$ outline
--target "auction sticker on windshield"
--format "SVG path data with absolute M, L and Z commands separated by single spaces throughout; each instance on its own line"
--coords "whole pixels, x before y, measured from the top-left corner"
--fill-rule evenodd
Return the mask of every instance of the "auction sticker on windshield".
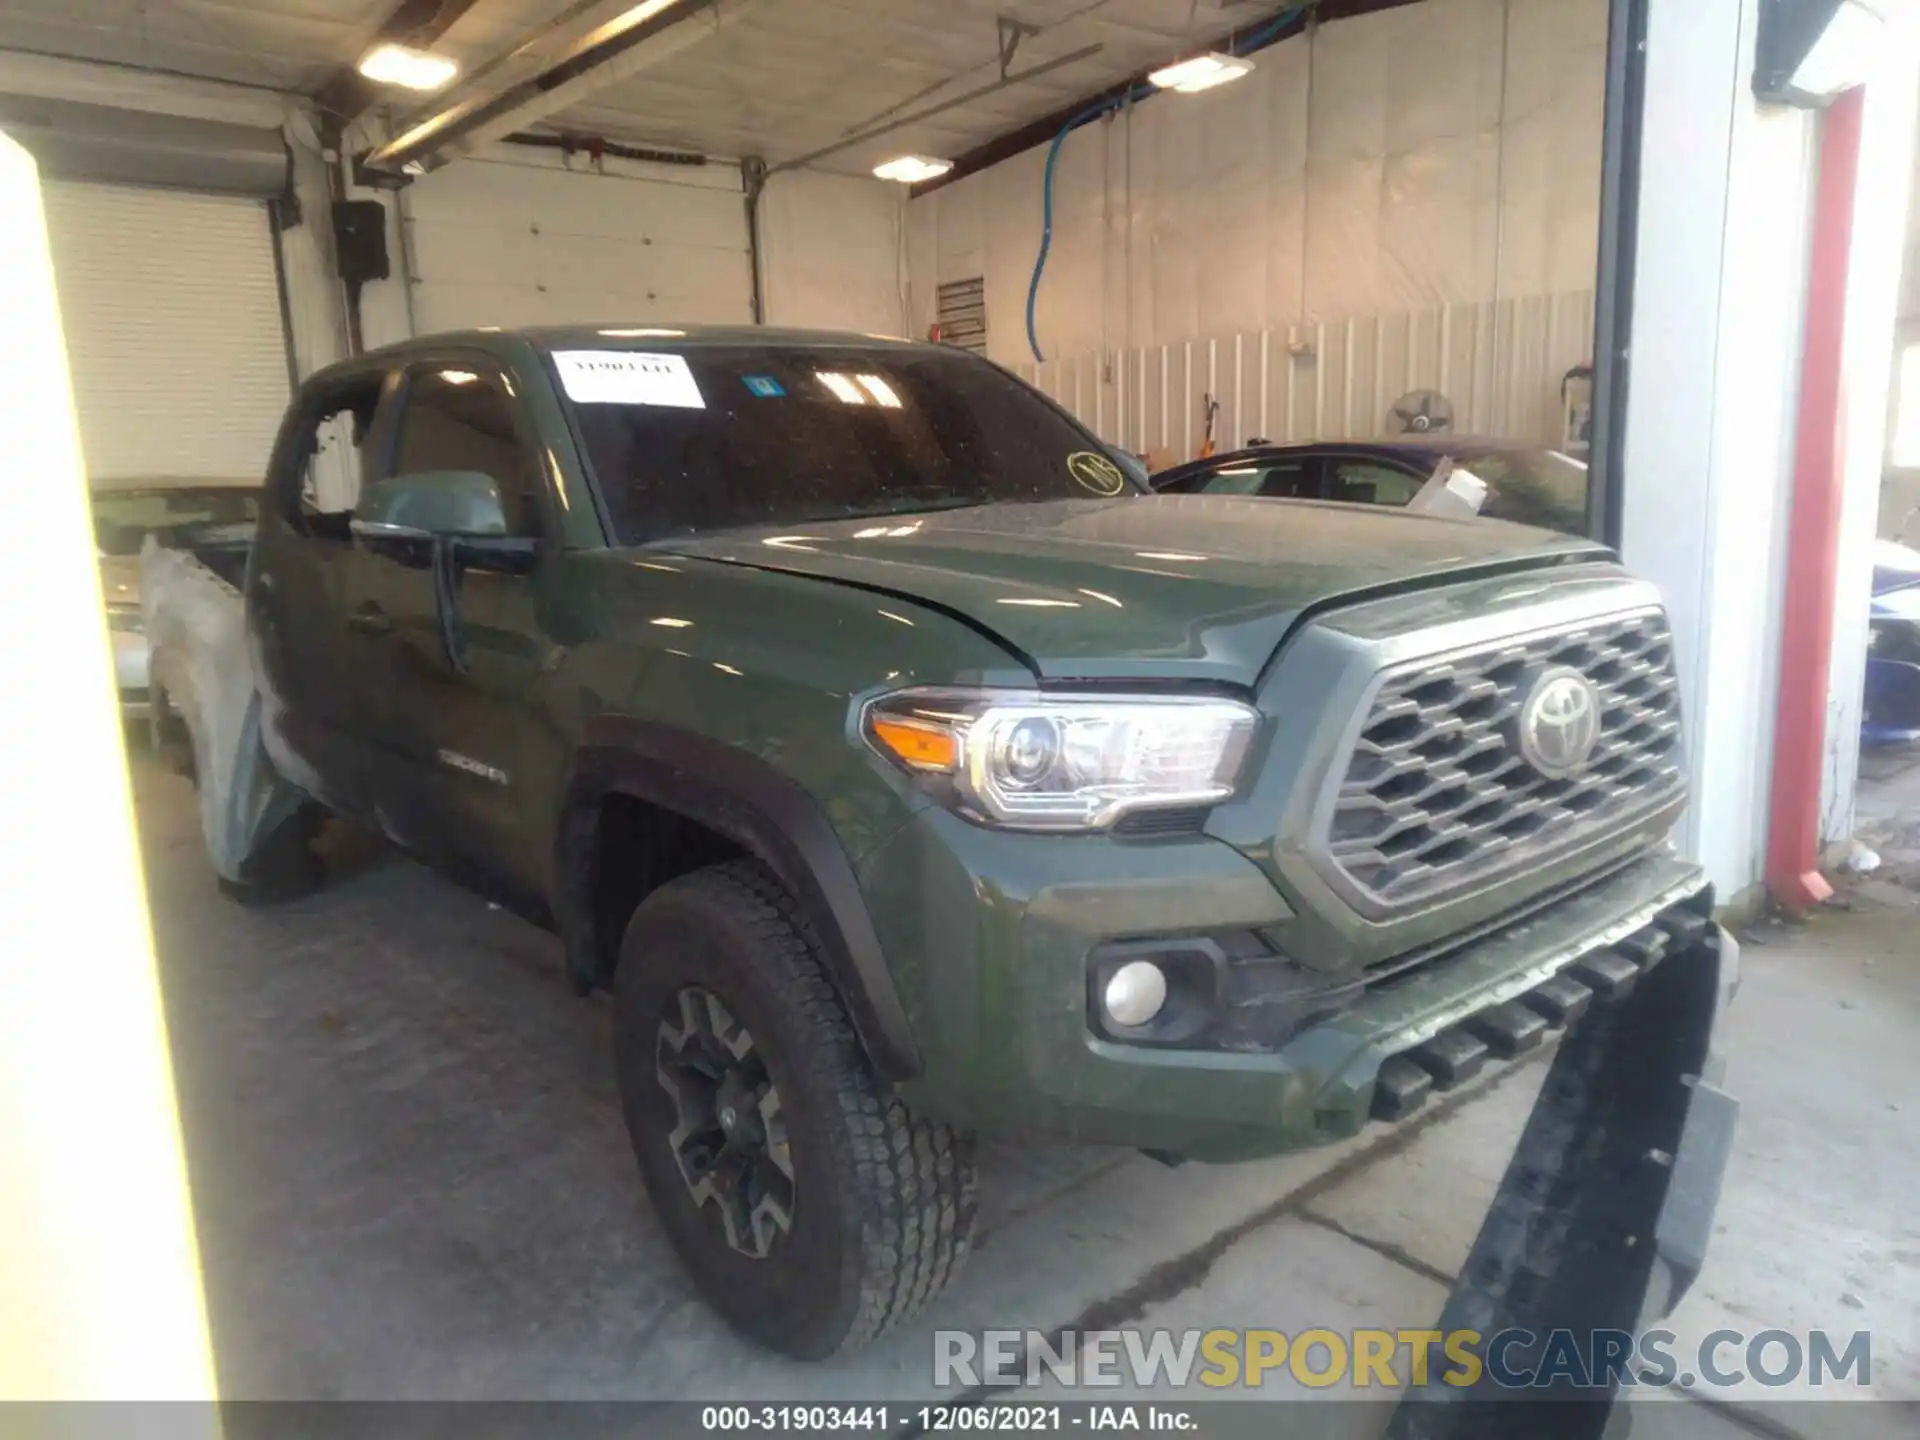
M 1066 466 L 1076 481 L 1094 494 L 1106 497 L 1118 496 L 1125 488 L 1125 475 L 1113 461 L 1094 452 L 1078 451 L 1067 456 Z
M 694 409 L 706 408 L 697 383 L 684 357 L 675 354 L 622 351 L 555 351 L 553 356 L 565 394 L 575 403 L 641 405 Z

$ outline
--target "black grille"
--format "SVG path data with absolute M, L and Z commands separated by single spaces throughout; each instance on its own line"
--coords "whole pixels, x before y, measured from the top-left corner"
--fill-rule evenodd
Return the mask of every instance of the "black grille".
M 1194 835 L 1202 831 L 1209 811 L 1203 807 L 1150 809 L 1135 811 L 1122 815 L 1113 825 L 1113 834 L 1135 838 L 1153 838 Z
M 1401 909 L 1496 879 L 1500 873 L 1625 827 L 1676 798 L 1684 788 L 1677 686 L 1665 616 L 1653 611 L 1589 623 L 1579 628 L 1416 664 L 1390 673 L 1376 694 L 1338 791 L 1321 853 L 1373 909 Z M 1550 666 L 1579 669 L 1599 690 L 1603 711 L 1600 737 L 1586 765 L 1566 778 L 1548 778 L 1522 758 L 1515 735 L 1518 714 L 1535 679 Z

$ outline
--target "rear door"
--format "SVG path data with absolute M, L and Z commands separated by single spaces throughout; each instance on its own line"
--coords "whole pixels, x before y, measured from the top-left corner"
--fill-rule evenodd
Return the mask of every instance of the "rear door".
M 388 425 L 395 376 L 381 367 L 307 388 L 289 414 L 276 443 L 247 577 L 247 597 L 256 676 L 263 698 L 268 751 L 286 776 L 336 810 L 364 817 L 371 803 L 367 744 L 386 696 L 369 672 L 366 638 L 352 628 L 351 601 L 360 557 L 348 524 L 364 480 L 377 468 Z
M 541 704 L 550 663 L 558 654 L 542 622 L 544 601 L 560 554 L 543 469 L 512 378 L 490 359 L 450 352 L 446 357 L 410 366 L 403 378 L 386 476 L 474 470 L 494 478 L 505 504 L 510 533 L 543 541 L 542 557 L 534 572 L 518 576 L 464 568 L 456 577 L 453 614 L 460 644 L 450 655 L 428 554 L 419 544 L 360 541 L 354 608 L 383 630 L 378 672 L 389 697 L 374 742 L 384 825 L 402 844 L 512 891 L 543 895 L 551 817 L 540 811 L 541 798 L 556 794 L 565 751 Z

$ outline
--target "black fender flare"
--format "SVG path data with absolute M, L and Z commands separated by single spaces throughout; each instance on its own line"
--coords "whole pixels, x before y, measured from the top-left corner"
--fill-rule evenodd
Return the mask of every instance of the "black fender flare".
M 575 986 L 585 991 L 597 981 L 595 957 L 602 952 L 591 895 L 594 828 L 601 802 L 610 794 L 625 794 L 692 820 L 732 842 L 766 866 L 799 902 L 820 940 L 823 961 L 878 1076 L 895 1082 L 921 1073 L 920 1055 L 850 860 L 819 803 L 797 783 L 758 757 L 726 744 L 670 726 L 616 716 L 590 720 L 573 759 L 558 831 L 556 918 L 567 945 L 567 961 Z

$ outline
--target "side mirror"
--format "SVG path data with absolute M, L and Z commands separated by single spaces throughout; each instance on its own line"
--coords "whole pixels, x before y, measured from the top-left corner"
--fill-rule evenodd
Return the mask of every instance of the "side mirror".
M 529 572 L 537 561 L 538 545 L 532 538 L 509 535 L 499 485 L 488 475 L 471 471 L 429 471 L 391 477 L 368 486 L 362 495 L 349 528 L 361 540 L 378 546 L 382 542 L 443 542 L 447 557 L 455 566 L 516 574 Z M 403 545 L 392 545 L 393 552 L 407 548 Z
M 474 471 L 430 471 L 391 477 L 368 486 L 360 498 L 350 527 L 355 535 L 368 539 L 415 540 L 463 537 L 505 537 L 507 533 L 503 503 L 497 483 L 489 476 Z

